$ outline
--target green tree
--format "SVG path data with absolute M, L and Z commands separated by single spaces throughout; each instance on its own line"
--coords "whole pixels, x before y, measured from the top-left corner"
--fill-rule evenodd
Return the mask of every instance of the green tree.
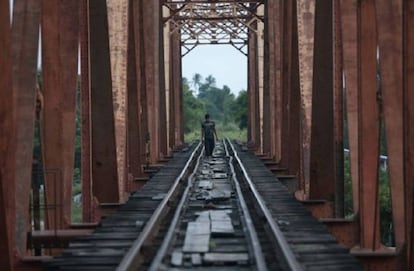
M 198 92 L 200 86 L 203 78 L 202 77 L 199 73 L 195 73 L 193 76 L 192 80 L 192 84 L 197 92 Z
M 247 96 L 247 91 L 243 90 L 245 91 L 241 91 L 235 101 L 234 106 L 233 104 L 233 109 L 235 120 L 238 125 L 239 129 L 246 129 L 248 124 L 248 110 L 247 101 L 248 103 Z
M 183 78 L 182 85 L 183 91 L 184 113 L 184 133 L 188 133 L 196 129 L 199 129 L 200 125 L 200 121 L 202 120 L 203 116 L 204 109 L 204 105 L 201 101 L 194 97 L 186 78 Z

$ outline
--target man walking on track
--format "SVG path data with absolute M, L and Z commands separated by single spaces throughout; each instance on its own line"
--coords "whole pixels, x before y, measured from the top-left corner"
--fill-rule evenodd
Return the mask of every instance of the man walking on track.
M 202 130 L 201 132 L 202 136 L 202 141 L 204 142 L 205 148 L 205 156 L 207 157 L 211 157 L 215 144 L 215 139 L 218 140 L 217 133 L 216 135 L 215 125 L 214 121 L 210 121 L 210 115 L 206 113 L 205 118 L 205 119 L 201 126 Z

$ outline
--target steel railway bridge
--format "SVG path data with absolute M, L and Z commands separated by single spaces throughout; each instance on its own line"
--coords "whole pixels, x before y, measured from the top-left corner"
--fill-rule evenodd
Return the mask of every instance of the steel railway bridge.
M 298 181 L 290 185 L 296 198 L 329 228 L 330 232 L 361 261 L 367 270 L 414 270 L 413 244 L 414 140 L 414 0 L 95 0 L 14 0 L 12 10 L 9 0 L 0 0 L 0 266 L 2 270 L 42 270 L 41 260 L 61 253 L 61 248 L 73 237 L 89 234 L 103 216 L 113 212 L 126 201 L 130 193 L 139 190 L 148 180 L 151 173 L 167 162 L 184 143 L 181 58 L 197 46 L 205 44 L 229 44 L 248 57 L 248 147 L 280 178 L 293 178 Z M 395 246 L 389 247 L 382 244 L 380 235 L 379 194 L 380 141 L 386 140 Z M 78 131 L 82 144 L 82 224 L 71 224 L 71 217 L 75 138 Z M 344 136 L 348 137 L 352 187 L 353 216 L 344 219 Z M 40 135 L 42 152 L 40 172 L 44 180 L 44 196 L 39 198 L 39 185 L 34 182 L 33 142 L 36 128 Z M 81 113 L 81 128 L 74 125 L 78 109 Z M 37 72 L 39 64 L 42 71 L 40 79 Z M 38 63 L 38 50 L 42 60 Z

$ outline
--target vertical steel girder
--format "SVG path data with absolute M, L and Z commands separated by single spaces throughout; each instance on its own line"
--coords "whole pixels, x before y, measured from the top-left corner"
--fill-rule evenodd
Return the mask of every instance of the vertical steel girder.
M 112 85 L 112 98 L 114 114 L 115 139 L 118 182 L 118 187 L 120 201 L 123 202 L 127 196 L 126 192 L 127 174 L 127 114 L 128 97 L 127 92 L 127 76 L 128 36 L 129 0 L 118 0 L 116 1 L 106 1 L 107 6 L 109 45 Z
M 335 162 L 334 140 L 333 87 L 333 26 L 332 21 L 333 17 L 332 0 L 317 0 L 315 8 L 315 31 L 314 44 L 313 77 L 311 111 L 311 125 L 310 160 L 310 186 L 309 197 L 312 199 L 320 199 L 333 200 L 335 191 L 335 175 L 334 170 Z
M 391 192 L 394 227 L 396 244 L 397 248 L 402 248 L 406 240 L 406 230 L 404 221 L 405 217 L 405 205 L 404 192 L 405 194 L 404 173 L 403 130 L 403 33 L 402 0 L 387 1 L 381 0 L 376 0 L 376 9 L 377 21 L 379 54 L 380 58 L 380 68 L 382 99 L 382 103 L 387 141 L 387 147 L 389 172 Z
M 80 57 L 81 79 L 81 83 L 80 88 L 81 94 L 81 148 L 82 152 L 81 159 L 82 202 L 82 222 L 93 222 L 94 220 L 93 214 L 92 193 L 92 177 L 91 140 L 91 98 L 89 68 L 89 0 L 82 0 L 80 4 Z
M 44 98 L 43 125 L 44 166 L 46 170 L 54 170 L 53 174 L 45 174 L 46 204 L 53 208 L 48 210 L 48 228 L 63 228 L 71 223 L 71 197 L 74 160 L 75 114 L 76 92 L 78 61 L 79 6 L 77 1 L 68 0 L 59 2 L 42 1 L 42 50 L 43 84 L 42 89 Z
M 289 139 L 289 114 L 290 110 L 289 105 L 289 95 L 291 91 L 291 84 L 292 62 L 292 30 L 293 32 L 292 23 L 293 16 L 292 11 L 292 5 L 297 3 L 288 2 L 290 3 L 283 3 L 283 10 L 281 18 L 282 22 L 281 45 L 281 59 L 282 63 L 281 72 L 281 78 L 282 82 L 281 87 L 282 102 L 281 109 L 283 118 L 281 120 L 281 150 L 280 158 L 281 156 L 280 165 L 281 167 L 289 169 L 289 144 L 285 144 Z
M 16 141 L 16 194 L 26 196 L 16 197 L 16 247 L 19 254 L 26 255 L 27 236 L 27 232 L 30 231 L 30 219 L 29 214 L 31 183 L 32 174 L 34 125 L 35 121 L 36 92 L 37 59 L 39 35 L 40 11 L 40 0 L 31 0 L 27 1 L 19 0 L 14 1 L 13 14 L 12 37 L 13 73 L 13 87 L 16 98 L 17 105 L 16 110 Z M 40 157 L 35 158 L 40 160 Z
M 15 166 L 15 161 L 14 156 L 16 144 L 15 137 L 15 97 L 12 85 L 12 71 L 11 42 L 9 4 L 9 0 L 0 0 L 0 49 L 0 87 L 0 119 L 2 120 L 0 124 L 0 157 L 0 255 L 0 266 L 7 270 L 14 271 L 13 262 L 14 234 L 15 208 L 14 204 L 15 194 L 15 178 L 14 174 Z
M 184 135 L 183 126 L 183 114 L 182 91 L 182 82 L 181 84 L 182 73 L 180 33 L 176 32 L 171 34 L 170 43 L 171 47 L 170 54 L 170 110 L 171 121 L 171 143 L 173 143 L 172 148 L 183 144 L 183 133 Z
M 282 99 L 282 79 L 281 74 L 282 64 L 281 51 L 282 49 L 281 44 L 282 26 L 283 28 L 282 19 L 283 1 L 275 0 L 277 1 L 268 1 L 266 7 L 267 22 L 265 25 L 265 55 L 264 102 L 264 134 L 264 150 L 269 150 L 269 156 L 277 162 L 280 162 L 281 156 L 281 141 Z
M 129 172 L 132 176 L 132 180 L 130 180 L 128 187 L 128 191 L 134 191 L 138 189 L 142 186 L 142 183 L 134 180 L 135 179 L 143 176 L 143 170 L 142 165 L 145 160 L 144 146 L 141 143 L 140 137 L 141 133 L 140 110 L 140 94 L 138 90 L 137 68 L 134 24 L 135 20 L 139 20 L 138 14 L 134 14 L 134 9 L 130 0 L 129 21 L 128 50 L 127 84 L 128 92 L 128 140 L 127 138 L 128 146 L 128 165 Z
M 300 140 L 301 126 L 301 106 L 299 65 L 298 31 L 297 18 L 297 7 L 296 2 L 291 2 L 291 9 L 291 42 L 292 48 L 288 56 L 290 59 L 290 68 L 291 72 L 289 76 L 289 87 L 285 89 L 288 93 L 288 104 L 289 112 L 287 116 L 288 122 L 288 136 L 287 145 L 289 145 L 288 156 L 288 165 L 289 173 L 301 176 L 301 161 L 300 157 L 302 145 Z M 303 183 L 299 181 L 299 185 L 298 189 L 303 189 Z
M 361 228 L 360 237 L 361 247 L 373 250 L 380 248 L 378 194 L 379 142 L 380 127 L 379 118 L 379 107 L 377 97 L 377 52 L 376 31 L 375 0 L 365 0 L 360 3 L 358 37 L 358 68 L 359 122 L 358 126 L 359 144 L 358 148 L 360 161 L 360 169 L 359 173 L 360 187 L 360 214 Z
M 255 33 L 250 32 L 249 35 L 250 35 L 248 49 L 249 50 L 248 57 L 248 113 L 248 144 L 253 150 L 257 150 L 261 146 L 260 125 L 260 108 L 259 99 L 258 62 L 258 46 L 257 37 Z
M 93 195 L 99 203 L 115 203 L 120 201 L 120 194 L 118 180 L 115 138 L 114 115 L 112 96 L 112 90 L 109 41 L 108 29 L 105 27 L 108 23 L 107 10 L 105 1 L 89 1 L 89 33 L 90 91 L 91 134 L 92 168 L 92 185 Z
M 147 101 L 147 114 L 149 142 L 150 163 L 156 163 L 162 155 L 166 155 L 166 117 L 164 85 L 164 75 L 162 61 L 162 37 L 161 14 L 161 7 L 159 1 L 145 1 L 142 3 L 143 11 L 143 27 L 145 35 L 145 39 L 143 39 L 144 48 L 145 76 L 145 89 Z
M 358 74 L 357 51 L 357 12 L 358 6 L 351 1 L 345 0 L 340 0 L 341 25 L 343 29 L 347 29 L 346 31 L 342 31 L 343 59 L 346 94 L 346 115 L 348 130 L 348 138 L 350 154 L 350 162 L 352 185 L 353 207 L 353 211 L 355 214 L 359 213 L 359 165 L 360 167 L 359 159 L 358 144 L 359 146 L 358 129 L 358 110 L 359 105 L 358 100 Z
M 304 198 L 309 198 L 310 172 L 310 154 L 311 138 L 312 116 L 312 93 L 313 71 L 314 36 L 315 4 L 315 0 L 297 0 L 297 14 L 299 54 L 299 68 L 300 80 L 301 102 L 301 128 L 302 126 L 301 139 L 302 144 L 301 153 L 300 189 L 303 190 Z
M 405 152 L 404 163 L 404 174 L 406 187 L 405 191 L 406 205 L 406 218 L 407 240 L 407 270 L 414 271 L 414 242 L 413 223 L 414 210 L 413 206 L 414 202 L 414 142 L 412 139 L 414 138 L 414 110 L 412 105 L 414 104 L 414 28 L 412 27 L 414 24 L 414 1 L 404 1 L 403 11 L 404 9 L 404 26 L 403 33 L 404 41 L 403 45 L 404 65 L 404 102 L 403 107 L 405 112 L 404 117 L 404 148 Z
M 141 167 L 146 163 L 149 163 L 149 150 L 148 146 L 149 134 L 148 113 L 148 109 L 146 87 L 146 82 L 145 78 L 146 74 L 145 66 L 144 25 L 143 5 L 142 1 L 132 1 L 133 15 L 133 30 L 134 34 L 135 60 L 137 87 L 138 115 L 139 140 Z
M 333 51 L 333 80 L 334 102 L 334 133 L 335 167 L 335 217 L 344 218 L 345 203 L 344 205 L 345 191 L 345 183 L 344 160 L 344 113 L 343 82 L 343 60 L 341 19 L 340 12 L 340 1 L 333 1 Z

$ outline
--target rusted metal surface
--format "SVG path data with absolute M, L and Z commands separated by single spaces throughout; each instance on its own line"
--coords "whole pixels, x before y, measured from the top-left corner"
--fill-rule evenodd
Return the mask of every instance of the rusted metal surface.
M 260 132 L 260 128 L 259 97 L 258 90 L 259 92 L 258 83 L 258 48 L 257 37 L 254 33 L 250 33 L 249 43 L 248 64 L 248 107 L 249 114 L 248 115 L 248 145 L 254 150 L 260 147 L 261 143 Z
M 108 24 L 107 17 L 106 2 L 102 1 L 89 1 L 89 31 L 90 65 L 91 109 L 91 118 L 92 184 L 93 195 L 99 203 L 110 203 L 119 202 L 119 190 L 117 168 L 114 122 L 111 82 L 111 74 L 108 29 L 104 26 Z
M 149 139 L 148 120 L 148 111 L 146 87 L 146 82 L 145 77 L 146 73 L 145 66 L 144 33 L 143 20 L 143 3 L 140 1 L 133 1 L 132 5 L 133 11 L 133 25 L 134 37 L 135 55 L 137 86 L 138 112 L 138 120 L 140 152 L 141 168 L 144 163 L 147 163 L 147 140 Z
M 107 7 L 109 42 L 110 61 L 111 65 L 112 98 L 114 114 L 115 139 L 116 149 L 118 180 L 118 187 L 120 201 L 126 200 L 127 166 L 127 141 L 127 101 L 128 97 L 127 92 L 127 72 L 128 24 L 129 10 L 128 12 L 129 0 L 120 0 L 116 1 L 106 0 Z
M 128 180 L 128 187 L 127 191 L 134 191 L 140 188 L 142 184 L 134 181 L 134 179 L 143 176 L 143 171 L 141 166 L 143 162 L 142 149 L 140 142 L 140 136 L 141 122 L 139 121 L 140 115 L 139 108 L 140 110 L 140 103 L 138 89 L 136 54 L 135 42 L 134 21 L 136 19 L 132 5 L 129 10 L 129 18 L 128 51 L 127 81 L 128 97 L 127 101 L 128 103 L 128 126 L 127 131 L 128 136 L 127 141 L 128 146 L 127 150 L 128 154 L 128 173 L 131 174 L 132 180 Z
M 314 49 L 315 4 L 315 0 L 297 0 L 297 13 L 299 56 L 300 92 L 301 90 L 301 141 L 302 145 L 301 152 L 301 180 L 303 193 L 306 199 L 309 195 L 310 175 L 310 158 L 312 115 L 312 93 Z
M 267 100 L 264 96 L 265 111 L 267 107 L 269 111 L 264 114 L 264 123 L 265 127 L 269 126 L 269 131 L 264 133 L 266 136 L 263 141 L 269 141 L 269 147 L 270 155 L 275 161 L 279 162 L 281 158 L 281 137 L 282 105 L 281 70 L 282 66 L 281 59 L 282 48 L 281 46 L 282 24 L 282 9 L 283 3 L 278 0 L 276 1 L 268 1 L 266 7 L 267 17 L 267 24 L 265 24 L 266 34 L 267 35 L 265 45 L 265 65 L 268 65 L 265 69 L 264 89 L 269 96 Z M 263 149 L 267 149 L 265 145 Z
M 292 30 L 293 32 L 292 23 L 293 18 L 292 13 L 292 5 L 297 3 L 288 2 L 290 3 L 283 2 L 282 22 L 281 51 L 281 59 L 282 63 L 281 72 L 281 78 L 282 82 L 281 87 L 282 102 L 281 109 L 283 118 L 281 120 L 281 145 L 280 166 L 286 168 L 290 168 L 288 163 L 289 159 L 289 150 L 290 148 L 289 144 L 285 144 L 285 142 L 288 142 L 289 134 L 289 95 L 291 88 L 292 59 L 291 57 L 292 53 Z
M 342 38 L 340 3 L 339 1 L 333 1 L 333 51 L 333 76 L 334 98 L 334 128 L 335 154 L 335 217 L 340 218 L 344 217 L 345 180 L 344 175 L 345 175 L 344 168 L 344 101 L 343 72 L 343 61 Z
M 33 150 L 33 145 L 36 99 L 37 89 L 36 85 L 38 44 L 39 38 L 40 8 L 40 0 L 33 0 L 27 1 L 15 0 L 13 10 L 12 38 L 13 72 L 13 89 L 16 96 L 17 107 L 16 108 L 16 172 L 16 195 L 28 195 L 16 198 L 16 249 L 20 255 L 26 254 L 27 232 L 30 231 L 29 224 L 30 219 L 28 211 L 29 205 L 32 176 Z
M 353 212 L 358 214 L 359 210 L 359 161 L 358 146 L 359 142 L 358 133 L 358 109 L 359 105 L 358 100 L 358 73 L 357 50 L 357 5 L 352 1 L 340 0 L 341 24 L 342 29 L 347 29 L 347 31 L 342 31 L 342 35 L 344 70 L 343 72 L 345 80 L 346 102 L 346 114 L 348 129 L 348 138 L 350 153 L 350 164 L 352 184 Z
M 401 249 L 405 244 L 406 238 L 406 230 L 404 221 L 405 215 L 405 193 L 404 172 L 403 131 L 403 31 L 402 0 L 388 1 L 376 0 L 376 8 L 378 35 L 378 44 L 379 48 L 382 100 L 384 118 L 387 141 L 387 151 L 392 203 L 392 210 L 394 226 L 396 246 Z
M 161 65 L 159 56 L 160 50 L 160 2 L 146 1 L 142 3 L 143 26 L 143 34 L 146 37 L 142 39 L 144 48 L 144 54 L 141 56 L 144 58 L 145 76 L 143 79 L 145 80 L 145 86 L 147 110 L 147 114 L 149 146 L 149 158 L 151 163 L 156 163 L 160 156 L 160 122 L 159 124 L 160 114 L 160 79 L 164 74 L 160 69 Z
M 91 147 L 91 98 L 89 68 L 90 68 L 89 61 L 89 0 L 82 0 L 80 3 L 80 17 L 79 21 L 80 25 L 80 62 L 81 82 L 80 89 L 81 103 L 80 107 L 81 113 L 81 147 L 82 151 L 81 162 L 82 196 L 82 222 L 93 222 L 92 187 L 92 175 L 91 168 L 92 170 Z
M 12 56 L 10 24 L 10 16 L 9 1 L 5 0 L 0 0 L 0 49 L 0 87 L 0 120 L 0 134 L 2 135 L 0 138 L 0 239 L 2 240 L 0 243 L 0 265 L 5 269 L 13 271 L 14 269 L 14 233 L 15 209 L 15 176 L 14 172 L 15 168 L 15 150 L 16 146 L 15 133 L 15 95 L 12 86 Z
M 78 60 L 78 35 L 79 7 L 78 2 L 68 1 L 56 2 L 42 1 L 42 49 L 43 85 L 42 89 L 44 97 L 43 132 L 44 160 L 44 168 L 57 170 L 57 176 L 45 175 L 46 204 L 54 207 L 48 211 L 48 228 L 63 228 L 71 222 L 71 197 L 74 160 L 75 114 L 76 91 Z
M 404 58 L 404 107 L 405 111 L 404 118 L 404 148 L 405 152 L 404 163 L 406 186 L 406 192 L 405 196 L 406 200 L 406 217 L 407 239 L 407 270 L 414 271 L 414 242 L 413 225 L 414 207 L 413 209 L 414 199 L 413 195 L 414 193 L 414 141 L 412 140 L 414 137 L 414 111 L 412 106 L 414 103 L 414 29 L 410 26 L 414 25 L 414 1 L 404 1 L 404 33 L 403 31 L 404 39 L 404 52 L 403 50 Z
M 291 39 L 292 49 L 288 56 L 291 62 L 291 73 L 289 74 L 290 86 L 286 91 L 289 91 L 288 104 L 289 110 L 288 119 L 289 123 L 288 140 L 289 149 L 288 162 L 288 166 L 289 173 L 300 177 L 302 173 L 300 170 L 301 166 L 300 154 L 301 150 L 300 135 L 300 120 L 301 111 L 300 102 L 300 88 L 299 69 L 298 44 L 296 2 L 291 5 L 292 11 L 292 35 Z M 299 181 L 297 189 L 303 191 L 303 182 Z
M 359 236 L 358 229 L 359 227 L 357 221 L 352 219 L 336 218 L 332 219 L 330 218 L 319 220 L 324 223 L 328 228 L 329 232 L 333 234 L 340 243 L 350 249 L 358 245 Z
M 173 147 L 175 147 L 183 144 L 182 136 L 184 132 L 183 129 L 183 112 L 182 89 L 182 84 L 181 82 L 182 74 L 181 51 L 180 34 L 179 32 L 177 33 L 173 33 L 170 40 L 171 48 L 170 57 L 171 55 L 171 66 L 170 89 L 171 103 L 170 105 L 172 109 L 170 114 L 172 118 L 172 127 L 171 136 L 172 134 Z
M 380 248 L 378 195 L 379 141 L 380 126 L 379 119 L 379 111 L 377 87 L 377 53 L 375 4 L 373 0 L 365 0 L 360 3 L 360 8 L 358 16 L 359 26 L 358 33 L 359 37 L 358 50 L 358 82 L 359 96 L 358 100 L 359 104 L 359 123 L 358 127 L 359 143 L 358 147 L 360 162 L 360 169 L 359 173 L 360 183 L 360 243 L 362 248 L 374 250 Z
M 312 111 L 310 157 L 310 184 L 309 197 L 312 199 L 318 199 L 333 200 L 335 193 L 335 175 L 334 120 L 333 73 L 333 8 L 331 0 L 317 0 L 315 8 L 315 26 L 314 51 L 312 97 Z

